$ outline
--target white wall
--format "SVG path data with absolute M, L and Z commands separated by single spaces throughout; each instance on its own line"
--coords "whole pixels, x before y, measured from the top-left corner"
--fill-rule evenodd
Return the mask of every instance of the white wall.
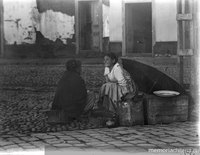
M 155 13 L 156 17 L 155 18 L 156 40 L 157 42 L 162 41 L 177 41 L 177 25 L 176 16 L 177 12 L 176 5 L 176 0 L 155 0 Z
M 113 42 L 119 42 L 117 41 L 121 42 L 122 40 L 122 4 L 121 0 L 110 0 L 110 14 L 109 21 L 110 37 L 110 41 Z
M 155 13 L 155 31 L 156 41 L 177 41 L 177 28 L 176 13 L 177 15 L 176 8 L 176 0 L 124 0 L 125 3 L 147 2 L 151 2 L 151 1 L 155 3 Z M 122 0 L 110 0 L 110 41 L 113 42 L 118 41 L 122 41 Z

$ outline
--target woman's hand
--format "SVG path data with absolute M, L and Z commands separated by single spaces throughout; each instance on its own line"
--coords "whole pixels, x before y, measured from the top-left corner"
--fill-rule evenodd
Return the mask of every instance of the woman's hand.
M 109 67 L 105 67 L 104 72 L 104 76 L 108 75 L 110 72 L 110 71 Z
M 110 74 L 110 69 L 107 67 L 105 67 L 104 71 L 104 75 L 106 82 L 106 83 L 110 81 L 108 77 L 109 72 Z

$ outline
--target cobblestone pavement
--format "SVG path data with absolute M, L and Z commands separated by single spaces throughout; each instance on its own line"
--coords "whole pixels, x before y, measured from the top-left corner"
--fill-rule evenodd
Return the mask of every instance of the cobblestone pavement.
M 198 124 L 193 122 L 177 122 L 172 124 L 164 125 L 160 124 L 154 125 L 137 126 L 129 127 L 108 128 L 94 129 L 56 132 L 40 133 L 22 134 L 11 132 L 8 134 L 1 135 L 0 142 L 0 151 L 6 152 L 7 151 L 39 150 L 45 149 L 47 151 L 51 150 L 76 151 L 95 151 L 108 152 L 112 151 L 117 152 L 146 152 L 150 149 L 192 149 L 196 151 L 199 149 L 199 145 Z
M 21 151 L 28 150 L 26 151 L 36 150 L 61 151 L 65 150 L 72 151 L 85 151 L 116 152 L 123 153 L 121 152 L 137 153 L 146 152 L 150 149 L 160 149 L 199 148 L 199 136 L 197 132 L 197 123 L 191 122 L 182 122 L 165 125 L 150 125 L 127 127 L 121 127 L 109 129 L 107 128 L 96 128 L 100 126 L 96 124 L 94 119 L 91 123 L 86 122 L 81 124 L 82 126 L 78 127 L 75 125 L 57 127 L 55 126 L 52 128 L 46 125 L 45 121 L 46 117 L 44 111 L 50 109 L 54 95 L 57 82 L 64 70 L 64 66 L 56 65 L 25 65 L 0 65 L 0 71 L 1 75 L 0 80 L 0 84 L 2 87 L 0 91 L 0 140 L 0 152 Z M 102 72 L 103 74 L 103 69 L 102 65 L 89 65 L 83 67 L 83 77 L 89 90 L 98 90 L 103 83 Z
M 23 133 L 26 132 L 43 132 L 50 131 L 54 132 L 64 130 L 86 129 L 91 128 L 96 128 L 101 126 L 93 121 L 89 123 L 87 120 L 81 123 L 80 125 L 76 122 L 70 125 L 54 126 L 49 126 L 46 122 L 47 116 L 45 111 L 51 110 L 51 105 L 53 100 L 56 88 L 57 83 L 65 69 L 65 65 L 55 65 L 49 64 L 45 65 L 27 64 L 19 64 L 17 65 L 0 65 L 0 84 L 1 85 L 0 92 L 0 112 L 0 134 L 3 133 L 3 134 L 8 133 L 11 131 L 15 131 Z M 87 89 L 91 91 L 98 91 L 103 83 L 103 65 L 83 65 L 83 72 L 82 76 L 86 82 Z

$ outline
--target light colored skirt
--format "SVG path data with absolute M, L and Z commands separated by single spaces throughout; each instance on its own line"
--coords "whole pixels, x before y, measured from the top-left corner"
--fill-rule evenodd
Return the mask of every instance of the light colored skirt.
M 119 105 L 118 104 L 120 100 L 121 102 L 121 98 L 127 93 L 128 93 L 128 90 L 125 88 L 121 86 L 116 83 L 113 83 L 110 82 L 103 84 L 101 88 L 99 97 L 104 99 L 102 104 L 103 104 L 102 106 L 108 110 L 112 112 L 118 113 L 117 112 L 117 110 Z

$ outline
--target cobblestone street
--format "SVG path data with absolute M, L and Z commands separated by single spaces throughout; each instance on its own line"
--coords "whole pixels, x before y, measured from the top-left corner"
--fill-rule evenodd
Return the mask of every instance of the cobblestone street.
M 150 149 L 188 149 L 192 148 L 196 150 L 199 149 L 199 138 L 197 128 L 198 124 L 193 122 L 179 122 L 166 125 L 147 125 L 143 126 L 123 127 L 114 128 L 110 129 L 108 128 L 94 129 L 82 130 L 68 131 L 54 132 L 42 133 L 22 134 L 11 132 L 9 134 L 1 135 L 0 146 L 1 151 L 6 151 L 41 150 L 45 149 L 45 151 L 61 150 L 66 151 L 87 151 L 120 152 L 130 152 L 134 153 L 141 152 L 146 152 Z
M 57 126 L 49 127 L 45 122 L 46 116 L 44 111 L 50 109 L 54 95 L 57 82 L 64 70 L 64 65 L 55 65 L 43 64 L 39 65 L 31 64 L 15 64 L 11 65 L 0 65 L 1 80 L 0 80 L 2 88 L 1 87 L 0 106 L 0 151 L 3 152 L 22 151 L 45 150 L 45 152 L 52 151 L 71 151 L 92 152 L 97 151 L 105 153 L 111 152 L 124 153 L 144 153 L 148 152 L 154 154 L 156 153 L 148 149 L 174 149 L 176 154 L 176 149 L 189 149 L 191 148 L 199 151 L 199 145 L 198 124 L 195 122 L 178 122 L 170 124 L 144 125 L 142 126 L 138 125 L 130 127 L 107 128 L 103 128 L 94 120 L 90 122 L 82 122 L 81 126 L 78 127 L 74 124 L 67 126 Z M 83 77 L 89 90 L 95 91 L 99 89 L 103 82 L 103 78 L 102 74 L 103 70 L 103 65 L 83 65 Z
M 200 0 L 65 0 L 0 0 L 0 155 L 99 155 L 103 154 L 110 155 L 141 155 L 145 154 L 152 155 L 200 155 L 200 72 L 200 48 L 199 43 L 200 29 Z

